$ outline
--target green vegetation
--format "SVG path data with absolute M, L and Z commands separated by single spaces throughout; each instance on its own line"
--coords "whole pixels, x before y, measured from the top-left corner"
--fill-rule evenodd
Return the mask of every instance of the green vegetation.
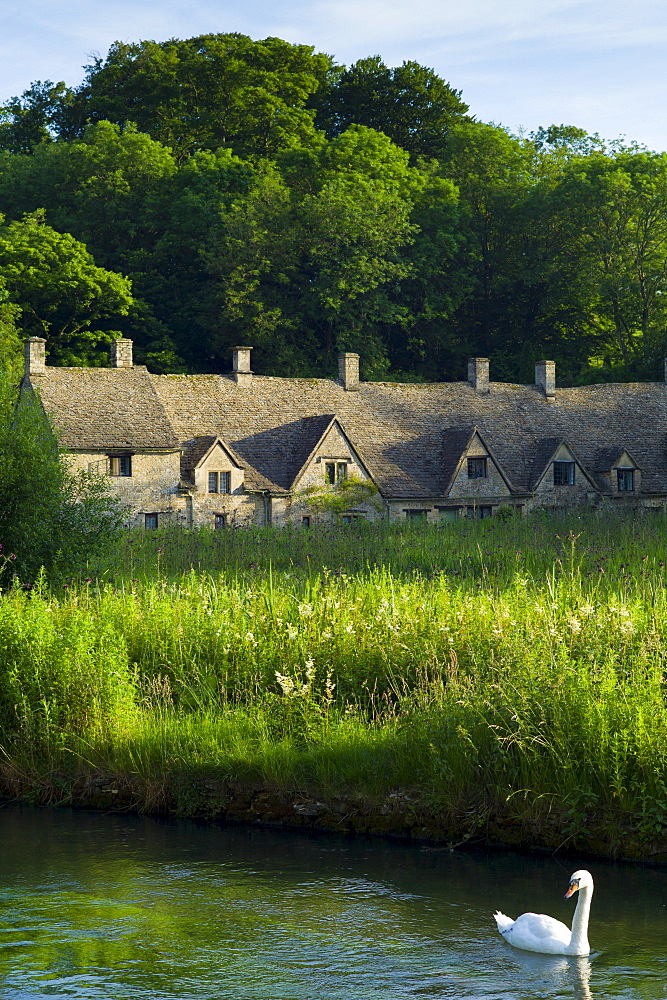
M 254 345 L 253 368 L 261 374 L 332 377 L 338 351 L 359 351 L 364 379 L 459 380 L 469 356 L 489 356 L 496 379 L 532 381 L 534 360 L 548 356 L 557 362 L 560 385 L 661 378 L 667 323 L 667 154 L 589 135 L 574 126 L 550 125 L 524 137 L 473 119 L 459 92 L 429 68 L 410 61 L 391 69 L 376 55 L 344 68 L 311 47 L 233 33 L 162 42 L 114 43 L 105 59 L 95 58 L 78 87 L 40 81 L 0 106 L 0 210 L 7 218 L 0 240 L 12 236 L 12 259 L 24 259 L 16 229 L 39 217 L 59 237 L 56 257 L 47 259 L 32 227 L 28 257 L 41 263 L 6 285 L 22 332 L 45 331 L 52 363 L 103 363 L 105 341 L 114 330 L 135 340 L 137 360 L 160 372 L 228 371 L 234 344 Z M 63 296 L 63 269 L 70 255 L 75 275 L 69 295 Z M 101 284 L 94 302 L 88 299 L 91 283 Z M 83 314 L 92 322 L 72 335 Z
M 7 585 L 14 574 L 22 585 L 31 585 L 40 575 L 54 583 L 67 573 L 78 572 L 92 555 L 105 553 L 118 542 L 124 517 L 124 509 L 110 492 L 108 477 L 85 472 L 73 473 L 58 452 L 56 438 L 41 409 L 34 406 L 27 394 L 17 401 L 15 377 L 0 374 L 0 564 L 0 587 Z M 5 344 L 9 364 L 16 362 L 10 349 L 18 349 L 10 327 Z M 0 311 L 0 337 L 2 333 L 2 315 Z
M 101 774 L 132 788 L 134 805 L 207 812 L 211 804 L 196 798 L 202 782 L 231 782 L 316 796 L 360 794 L 372 802 L 402 790 L 416 797 L 438 828 L 456 838 L 480 836 L 625 854 L 653 852 L 667 837 L 667 711 L 663 684 L 667 649 L 666 526 L 662 515 L 627 522 L 586 517 L 493 520 L 434 528 L 356 526 L 334 530 L 143 533 L 128 536 L 112 562 L 89 568 L 89 580 L 72 580 L 59 591 L 13 589 L 0 600 L 0 706 L 5 786 L 43 801 L 70 800 L 92 775 Z

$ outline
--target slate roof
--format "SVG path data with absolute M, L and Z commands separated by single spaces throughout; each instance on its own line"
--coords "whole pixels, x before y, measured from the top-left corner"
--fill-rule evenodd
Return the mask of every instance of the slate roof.
M 33 374 L 24 378 L 23 385 L 37 390 L 45 410 L 52 420 L 62 448 L 98 451 L 160 449 L 178 449 L 179 444 L 170 421 L 156 392 L 147 370 L 143 365 L 132 368 L 104 368 L 46 367 L 44 374 Z
M 539 387 L 491 382 L 489 394 L 480 394 L 467 383 L 410 384 L 361 382 L 358 391 L 347 392 L 334 380 L 254 376 L 250 387 L 239 387 L 230 376 L 150 376 L 156 391 L 181 441 L 198 434 L 217 434 L 229 441 L 248 466 L 247 479 L 252 480 L 252 468 L 283 489 L 288 489 L 292 476 L 323 424 L 335 414 L 364 459 L 384 495 L 409 498 L 443 496 L 453 444 L 452 428 L 471 429 L 475 426 L 515 490 L 528 493 L 560 441 L 565 440 L 590 476 L 596 467 L 598 453 L 604 448 L 628 449 L 643 470 L 642 491 L 667 493 L 667 387 L 662 383 L 607 384 L 556 390 L 556 400 L 549 402 Z
M 662 383 L 621 383 L 557 389 L 554 402 L 548 401 L 539 387 L 491 382 L 489 394 L 480 394 L 466 382 L 429 384 L 360 383 L 358 391 L 347 391 L 334 380 L 254 376 L 249 387 L 240 387 L 230 375 L 151 375 L 144 369 L 61 369 L 47 367 L 45 374 L 31 377 L 55 423 L 65 447 L 128 448 L 184 446 L 196 438 L 218 436 L 233 449 L 246 469 L 246 484 L 251 488 L 287 491 L 334 414 L 386 497 L 417 498 L 444 496 L 454 451 L 474 425 L 515 490 L 528 493 L 560 441 L 565 441 L 591 478 L 599 465 L 601 451 L 627 449 L 642 470 L 642 492 L 667 493 L 667 387 Z

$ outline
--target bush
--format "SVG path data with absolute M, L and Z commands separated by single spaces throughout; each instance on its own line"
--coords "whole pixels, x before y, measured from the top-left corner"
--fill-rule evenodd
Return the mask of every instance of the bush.
M 106 550 L 118 539 L 123 519 L 122 505 L 110 494 L 106 480 L 102 476 L 85 473 L 71 474 L 59 452 L 56 437 L 41 408 L 25 393 L 17 400 L 16 390 L 9 376 L 0 376 L 0 541 L 4 555 L 15 554 L 16 559 L 5 563 L 1 583 L 7 586 L 9 566 L 24 584 L 32 584 L 43 566 L 50 582 L 81 571 L 90 557 Z

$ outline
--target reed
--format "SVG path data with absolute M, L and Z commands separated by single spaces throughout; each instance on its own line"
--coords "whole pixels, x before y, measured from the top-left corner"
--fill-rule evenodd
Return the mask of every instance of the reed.
M 25 776 L 21 787 L 50 788 L 47 776 L 57 774 L 61 786 L 91 771 L 133 776 L 146 791 L 146 806 L 159 782 L 209 777 L 331 794 L 355 791 L 378 797 L 400 788 L 416 788 L 451 825 L 472 828 L 484 822 L 551 824 L 557 836 L 578 843 L 596 821 L 615 826 L 620 839 L 630 830 L 647 844 L 667 834 L 667 717 L 664 682 L 667 645 L 666 525 L 662 515 L 629 522 L 588 517 L 538 518 L 419 529 L 388 526 L 302 531 L 165 532 L 130 536 L 112 560 L 58 591 L 13 589 L 0 598 L 0 723 L 6 772 Z

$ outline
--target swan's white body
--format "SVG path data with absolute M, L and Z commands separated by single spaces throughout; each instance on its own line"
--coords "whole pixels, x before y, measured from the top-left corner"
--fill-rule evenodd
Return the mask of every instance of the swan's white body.
M 538 953 L 583 956 L 590 954 L 590 948 L 587 935 L 591 900 L 594 886 L 592 876 L 585 869 L 574 873 L 571 877 L 566 899 L 578 890 L 579 895 L 571 929 L 561 922 L 547 915 L 528 912 L 513 920 L 499 911 L 494 914 L 499 931 L 506 941 L 513 946 L 520 949 Z

